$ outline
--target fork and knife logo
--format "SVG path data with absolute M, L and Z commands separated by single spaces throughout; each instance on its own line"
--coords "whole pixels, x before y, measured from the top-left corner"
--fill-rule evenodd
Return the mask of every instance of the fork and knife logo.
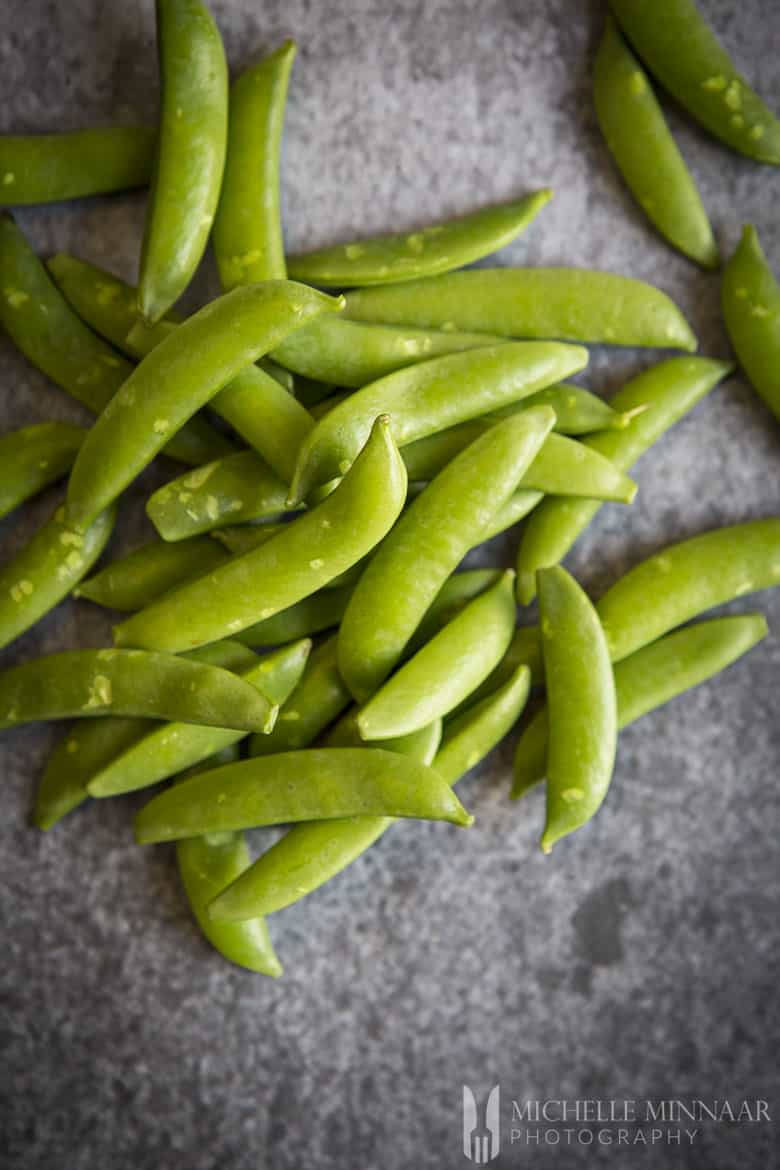
M 482 1165 L 497 1158 L 500 1148 L 500 1087 L 496 1084 L 489 1093 L 483 1112 L 479 1109 L 475 1096 L 469 1086 L 463 1084 L 463 1151 L 465 1156 L 477 1164 Z

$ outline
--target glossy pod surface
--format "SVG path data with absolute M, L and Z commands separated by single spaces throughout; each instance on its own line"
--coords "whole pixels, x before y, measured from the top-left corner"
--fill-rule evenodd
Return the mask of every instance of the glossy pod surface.
M 161 794 L 144 807 L 135 819 L 136 838 L 142 845 L 226 829 L 233 830 L 264 825 L 362 815 L 398 816 L 450 821 L 467 827 L 472 819 L 435 771 L 409 759 L 381 749 L 329 748 L 285 753 L 239 762 L 193 778 Z
M 207 7 L 198 0 L 156 0 L 158 45 L 161 79 L 161 113 L 153 182 L 148 205 L 140 265 L 139 308 L 149 322 L 157 321 L 172 306 L 187 286 L 205 250 L 217 206 L 224 165 L 227 139 L 228 97 L 227 65 L 219 32 Z
M 296 519 L 265 544 L 231 561 L 198 581 L 181 587 L 171 600 L 162 599 L 120 625 L 115 632 L 117 643 L 178 651 L 227 637 L 296 603 L 357 562 L 386 535 L 403 507 L 407 487 L 405 469 L 390 435 L 387 419 L 379 418 L 362 453 L 334 492 L 315 508 Z
M 350 584 L 343 587 L 322 589 L 269 618 L 255 624 L 240 632 L 237 637 L 243 644 L 254 647 L 261 647 L 275 645 L 318 633 L 339 625 L 354 586 Z
M 548 853 L 556 841 L 585 824 L 593 816 L 605 797 L 613 772 L 617 739 L 617 720 L 614 678 L 607 644 L 599 618 L 588 597 L 572 577 L 558 566 L 538 572 L 540 619 L 550 730 L 547 757 L 547 814 L 541 846 Z
M 203 536 L 171 545 L 161 541 L 154 541 L 117 560 L 110 562 L 94 576 L 83 581 L 73 590 L 73 596 L 91 601 L 105 607 L 123 611 L 133 611 L 141 608 L 176 586 L 209 571 L 225 561 L 228 555 L 216 542 Z
M 509 203 L 484 208 L 463 217 L 408 233 L 397 233 L 316 250 L 288 258 L 288 268 L 293 277 L 324 288 L 395 283 L 446 272 L 478 260 L 507 245 L 527 227 L 553 195 L 550 190 L 542 190 Z
M 346 295 L 346 316 L 352 319 L 429 328 L 449 328 L 489 332 L 517 338 L 557 339 L 567 341 L 696 350 L 696 339 L 679 309 L 663 292 L 641 281 L 611 273 L 575 268 L 505 269 L 460 271 L 395 287 L 359 290 Z
M 0 135 L 0 169 L 4 202 L 13 206 L 47 203 L 125 190 L 145 185 L 152 174 L 156 137 L 156 130 L 142 126 L 114 126 L 53 134 L 17 135 Z
M 163 654 L 121 650 L 67 651 L 12 667 L 0 673 L 0 728 L 41 720 L 109 715 L 127 715 L 257 731 L 266 729 L 272 707 L 256 688 L 219 667 Z
M 722 288 L 722 309 L 729 336 L 740 362 L 753 386 L 776 417 L 780 420 L 780 288 L 763 253 L 755 228 L 749 225 L 744 228 L 740 243 L 724 269 Z
M 746 653 L 768 633 L 766 622 L 761 614 L 708 620 L 673 632 L 642 648 L 615 665 L 614 672 L 617 706 L 618 729 L 622 729 L 640 717 L 712 677 Z M 515 776 L 511 797 L 516 800 L 545 778 L 548 735 L 548 713 L 543 707 L 528 725 L 518 743 L 515 755 Z
M 623 30 L 649 69 L 671 95 L 709 131 L 734 149 L 759 161 L 780 164 L 780 123 L 741 75 L 706 23 L 693 0 L 610 0 L 611 7 Z
M 394 373 L 354 393 L 321 418 L 301 447 L 291 491 L 293 501 L 304 500 L 312 489 L 343 473 L 366 440 L 375 416 L 384 412 L 390 416 L 393 438 L 399 447 L 463 421 L 486 413 L 517 400 L 583 368 L 588 363 L 585 349 L 551 343 L 508 343 L 499 346 L 440 357 Z
M 0 435 L 0 519 L 20 505 L 69 472 L 86 432 L 82 428 L 65 423 L 52 421 L 36 424 Z
M 671 133 L 648 78 L 626 44 L 613 19 L 608 18 L 596 57 L 594 71 L 594 97 L 597 116 L 604 137 L 617 166 L 640 207 L 665 238 L 685 255 L 707 268 L 716 267 L 719 262 L 719 252 L 697 188 Z

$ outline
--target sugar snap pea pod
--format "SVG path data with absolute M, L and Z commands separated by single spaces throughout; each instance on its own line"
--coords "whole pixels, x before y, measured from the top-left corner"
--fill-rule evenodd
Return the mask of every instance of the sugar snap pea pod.
M 380 416 L 365 447 L 335 491 L 312 510 L 301 515 L 265 544 L 229 562 L 200 580 L 181 587 L 171 600 L 161 599 L 117 627 L 114 634 L 118 644 L 182 650 L 229 636 L 286 608 L 322 587 L 328 580 L 345 571 L 379 543 L 393 525 L 403 505 L 407 487 L 404 467 L 390 434 L 388 419 Z
M 397 233 L 320 249 L 288 258 L 288 268 L 293 277 L 321 287 L 347 287 L 390 284 L 446 272 L 473 262 L 501 249 L 523 232 L 552 197 L 552 191 L 544 189 L 508 203 L 483 208 L 467 215 L 413 232 Z
M 391 287 L 362 289 L 346 294 L 346 317 L 353 319 L 389 324 L 492 332 L 510 337 L 559 339 L 564 341 L 696 350 L 696 339 L 679 309 L 664 293 L 645 282 L 611 273 L 577 268 L 501 269 L 468 270 Z
M 610 0 L 612 10 L 626 35 L 650 71 L 690 114 L 715 136 L 737 151 L 759 161 L 780 164 L 780 123 L 740 74 L 702 17 L 693 0 Z
M 494 515 L 489 523 L 483 531 L 482 541 L 486 541 L 506 531 L 528 515 L 541 501 L 544 497 L 544 493 L 527 490 L 519 489 L 509 499 Z
M 4 517 L 18 506 L 67 474 L 85 435 L 84 429 L 62 422 L 52 421 L 33 425 L 0 435 L 0 517 Z
M 563 383 L 550 386 L 524 399 L 518 408 L 522 409 L 542 405 L 550 406 L 556 413 L 555 431 L 560 434 L 576 436 L 610 428 L 620 429 L 627 421 L 608 402 L 584 388 L 572 383 Z M 517 408 L 507 407 L 494 413 L 493 417 L 504 417 Z
M 286 277 L 280 206 L 280 150 L 289 77 L 297 49 L 294 42 L 288 40 L 275 52 L 242 74 L 233 84 L 230 91 L 227 154 L 220 198 L 213 230 L 213 242 L 222 287 L 227 290 L 242 284 Z
M 628 420 L 623 428 L 585 437 L 583 446 L 606 457 L 618 470 L 627 472 L 641 455 L 721 381 L 733 369 L 729 363 L 695 357 L 678 357 L 658 364 L 631 380 L 612 397 L 612 404 Z M 544 500 L 535 511 L 524 530 L 518 554 L 518 596 L 522 603 L 529 604 L 535 595 L 535 573 L 538 568 L 559 563 L 602 506 L 598 500 L 561 498 Z
M 73 717 L 128 715 L 263 732 L 272 714 L 271 704 L 256 688 L 222 668 L 169 655 L 149 652 L 106 649 L 67 651 L 30 661 L 0 672 L 0 728 L 15 726 L 28 722 Z
M 254 624 L 237 635 L 237 640 L 251 647 L 271 646 L 324 631 L 338 625 L 343 615 L 353 588 L 352 584 L 339 588 L 321 590 L 269 618 Z
M 245 731 L 172 722 L 163 726 L 155 725 L 147 734 L 93 773 L 87 785 L 88 792 L 94 797 L 106 797 L 147 787 L 211 757 L 218 752 L 240 742 L 246 735 Z M 309 639 L 304 639 L 260 659 L 247 648 L 231 642 L 216 643 L 218 654 L 210 656 L 212 664 L 235 672 L 245 681 L 258 688 L 277 710 L 289 696 L 301 678 L 311 647 Z M 244 658 L 236 651 L 243 651 Z
M 220 921 L 239 921 L 282 909 L 316 889 L 349 865 L 378 839 L 393 822 L 390 817 L 360 817 L 294 826 L 274 846 L 259 857 L 250 869 L 216 898 L 209 908 L 209 916 Z M 463 715 L 449 722 L 434 760 L 435 770 L 450 786 L 482 760 L 512 727 L 522 712 L 529 690 L 527 668 L 521 667 L 501 688 Z
M 0 136 L 0 178 L 4 203 L 16 206 L 48 203 L 125 190 L 147 185 L 152 172 L 156 137 L 156 130 L 143 126 L 111 126 L 62 133 Z
M 362 387 L 397 370 L 438 356 L 495 345 L 507 339 L 482 332 L 472 333 L 387 326 L 335 318 L 328 321 L 319 321 L 292 335 L 273 351 L 273 358 L 296 374 L 324 383 L 355 388 Z
M 147 514 L 164 541 L 179 542 L 205 532 L 211 532 L 222 526 L 279 515 L 287 510 L 288 487 L 255 451 L 244 451 L 210 463 L 173 480 L 153 493 L 146 505 Z
M 464 606 L 498 583 L 501 579 L 502 574 L 500 569 L 469 569 L 453 573 L 444 583 L 428 609 L 424 617 L 407 644 L 406 650 L 407 654 L 414 654 L 433 638 L 463 610 Z
M 83 524 L 107 502 L 115 498 L 152 459 L 165 443 L 165 435 L 175 433 L 183 423 L 245 367 L 287 333 L 323 311 L 339 308 L 338 302 L 291 282 L 269 282 L 237 289 L 208 304 L 176 328 L 142 360 L 104 410 L 79 452 L 68 484 L 68 511 L 74 523 Z
M 575 580 L 560 565 L 538 571 L 541 639 L 544 661 L 550 731 L 547 758 L 547 815 L 540 846 L 548 854 L 557 841 L 582 826 L 593 817 L 606 795 L 613 772 L 617 741 L 617 711 L 613 671 L 604 631 L 593 604 Z
M 365 701 L 389 675 L 437 594 L 468 550 L 478 542 L 495 512 L 506 502 L 554 423 L 554 414 L 548 407 L 541 407 L 497 423 L 456 457 L 410 506 L 370 562 L 353 592 L 342 622 L 339 637 L 339 668 L 350 690 L 359 702 Z
M 441 357 L 395 372 L 355 393 L 320 419 L 301 447 L 290 494 L 293 503 L 305 499 L 313 488 L 344 472 L 365 441 L 375 417 L 384 411 L 390 415 L 393 437 L 400 447 L 450 426 L 513 402 L 585 366 L 588 353 L 582 348 L 549 343 L 508 343 L 494 347 Z
M 250 741 L 250 756 L 267 755 L 307 747 L 314 742 L 323 730 L 346 710 L 351 701 L 351 696 L 340 675 L 337 666 L 336 635 L 323 642 L 313 650 L 299 683 L 281 710 L 276 725 L 268 735 L 253 735 Z
M 89 329 L 70 308 L 10 215 L 2 214 L 0 218 L 0 323 L 16 345 L 34 365 L 40 369 L 63 390 L 96 414 L 102 411 L 131 373 L 132 367 L 122 356 Z M 165 453 L 186 463 L 198 464 L 227 453 L 233 448 L 229 441 L 200 419 L 189 422 L 167 445 Z
M 496 583 L 472 600 L 438 633 L 392 675 L 362 707 L 357 717 L 357 725 L 364 740 L 378 740 L 412 734 L 448 713 L 477 688 L 497 665 L 510 645 L 515 626 L 514 573 L 506 572 Z
M 612 18 L 608 18 L 595 61 L 594 72 L 594 98 L 597 118 L 608 147 L 625 181 L 646 215 L 664 237 L 685 255 L 707 268 L 717 267 L 719 254 L 708 218 L 695 183 L 675 142 L 647 76 L 625 42 Z
M 227 555 L 216 542 L 204 537 L 197 537 L 171 545 L 161 541 L 154 541 L 117 560 L 112 561 L 92 577 L 82 581 L 73 591 L 73 596 L 86 599 L 102 606 L 123 611 L 133 611 L 141 608 L 178 585 L 209 571 L 226 560 Z
M 147 804 L 135 818 L 136 840 L 143 845 L 211 832 L 352 816 L 395 816 L 448 821 L 467 828 L 474 821 L 447 786 L 433 769 L 391 752 L 372 748 L 329 748 L 285 753 L 243 761 L 195 777 L 160 794 Z
M 232 555 L 239 555 L 258 547 L 282 530 L 284 523 L 260 523 L 240 525 L 216 530 L 211 533 L 211 538 L 220 544 Z
M 755 228 L 749 225 L 743 229 L 741 241 L 724 269 L 722 287 L 722 309 L 730 340 L 751 383 L 776 417 L 780 420 L 780 288 L 763 253 Z
M 228 101 L 227 65 L 220 35 L 211 14 L 201 0 L 156 0 L 158 48 L 161 79 L 161 112 L 153 181 L 147 211 L 140 265 L 139 308 L 148 322 L 159 320 L 185 290 L 205 250 L 217 206 L 224 167 L 227 141 Z
M 527 667 L 529 674 L 529 686 L 536 687 L 543 683 L 544 675 L 540 638 L 536 627 L 527 626 L 516 629 L 508 649 L 502 660 L 488 677 L 456 710 L 457 715 L 473 706 L 505 685 L 521 667 Z
M 614 672 L 617 701 L 618 728 L 622 729 L 641 717 L 717 674 L 756 645 L 769 632 L 763 615 L 746 615 L 708 620 L 677 630 L 638 650 L 615 665 Z M 545 778 L 549 719 L 543 707 L 525 729 L 517 745 L 512 799 L 518 799 Z
M 306 409 L 291 396 L 291 386 L 284 385 L 285 374 L 268 359 L 260 359 L 262 367 L 248 365 L 209 401 L 209 407 L 232 426 L 243 439 L 259 452 L 288 483 L 292 478 L 297 450 L 313 423 Z M 152 326 L 143 325 L 138 315 L 136 290 L 110 273 L 65 254 L 57 254 L 46 265 L 66 298 L 85 323 L 130 357 L 143 358 L 163 340 L 183 318 L 171 311 L 165 319 Z
M 52 516 L 36 533 L 18 555 L 0 569 L 0 647 L 7 645 L 32 626 L 68 595 L 75 584 L 86 574 L 105 548 L 114 526 L 115 516 L 113 508 L 106 509 L 84 532 L 76 531 L 66 523 L 63 506 L 58 506 Z

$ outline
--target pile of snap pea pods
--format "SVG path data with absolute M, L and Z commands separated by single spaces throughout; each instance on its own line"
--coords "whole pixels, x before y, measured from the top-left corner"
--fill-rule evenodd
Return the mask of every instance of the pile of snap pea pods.
M 265 920 L 342 871 L 401 817 L 472 824 L 452 787 L 518 725 L 533 688 L 541 702 L 517 741 L 512 799 L 546 782 L 545 852 L 591 820 L 610 789 L 619 729 L 734 663 L 768 633 L 761 614 L 693 619 L 743 595 L 780 584 L 780 515 L 709 531 L 663 549 L 636 565 L 595 603 L 560 563 L 604 502 L 632 504 L 632 464 L 732 372 L 731 362 L 695 355 L 697 340 L 678 307 L 661 291 L 629 276 L 580 269 L 464 267 L 495 252 L 529 228 L 553 194 L 546 189 L 445 223 L 287 257 L 280 219 L 280 146 L 295 45 L 289 42 L 230 82 L 220 33 L 202 0 L 156 0 L 161 97 L 160 125 L 0 139 L 0 177 L 9 206 L 51 202 L 150 185 L 137 288 L 69 253 L 40 260 L 8 212 L 0 216 L 0 324 L 30 362 L 97 417 L 90 428 L 44 420 L 0 437 L 0 517 L 68 477 L 49 519 L 0 573 L 0 648 L 12 643 L 69 596 L 119 613 L 112 647 L 65 651 L 0 670 L 0 730 L 39 720 L 72 720 L 45 766 L 32 818 L 45 831 L 85 802 L 169 783 L 134 818 L 138 843 L 174 842 L 182 885 L 203 934 L 231 962 L 268 975 L 282 974 Z M 698 264 L 715 268 L 721 261 L 707 214 L 652 91 L 651 74 L 715 137 L 759 162 L 780 165 L 780 124 L 735 69 L 690 0 L 613 0 L 593 73 L 597 119 L 626 183 L 664 238 Z M 722 272 L 723 316 L 741 367 L 771 410 L 780 419 L 780 291 L 751 226 Z M 183 464 L 147 501 L 146 512 L 159 538 L 96 567 L 112 540 L 121 494 L 158 455 Z M 633 378 L 607 402 L 569 379 L 586 368 L 591 343 L 679 350 Z M 175 307 L 211 241 L 223 293 L 185 318 Z M 461 568 L 469 551 L 520 523 L 516 570 Z M 285 835 L 252 860 L 244 830 L 286 824 Z M 520 611 L 538 596 L 538 626 Z

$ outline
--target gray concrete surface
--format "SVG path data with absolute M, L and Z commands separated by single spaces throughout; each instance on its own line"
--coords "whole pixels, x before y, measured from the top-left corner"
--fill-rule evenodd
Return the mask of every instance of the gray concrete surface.
M 229 968 L 201 941 L 182 902 L 170 849 L 133 847 L 129 819 L 142 798 L 94 804 L 46 835 L 28 829 L 27 812 L 54 731 L 38 726 L 2 735 L 2 1014 L 0 1163 L 14 1170 L 317 1170 L 461 1166 L 461 1084 L 481 1093 L 502 1084 L 502 1166 L 766 1170 L 777 1163 L 776 1131 L 766 1123 L 705 1123 L 692 1145 L 625 1146 L 558 1133 L 558 1145 L 510 1143 L 511 1099 L 766 1099 L 777 1113 L 779 647 L 776 635 L 717 680 L 625 732 L 612 791 L 594 824 L 545 859 L 536 848 L 543 803 L 509 805 L 510 742 L 462 790 L 477 819 L 472 831 L 412 824 L 398 827 L 348 872 L 271 924 L 287 975 L 276 983 Z M 220 0 L 215 7 L 234 69 L 291 34 L 302 46 L 292 82 L 284 161 L 284 220 L 290 249 L 427 221 L 550 183 L 557 198 L 500 262 L 596 265 L 655 281 L 684 306 L 707 354 L 728 352 L 719 317 L 717 276 L 702 274 L 657 239 L 622 188 L 595 126 L 588 77 L 603 10 L 597 2 L 508 0 L 265 0 Z M 636 505 L 605 508 L 569 563 L 595 593 L 647 552 L 687 533 L 780 511 L 780 431 L 740 377 L 734 376 L 641 461 Z M 0 37 L 1 130 L 63 128 L 155 114 L 156 83 L 151 2 L 5 0 Z M 745 219 L 756 223 L 776 270 L 780 270 L 780 174 L 730 154 L 672 110 L 669 115 L 724 245 L 731 248 Z M 43 254 L 63 247 L 134 277 L 145 199 L 141 195 L 21 212 L 18 219 Z M 701 0 L 704 11 L 762 94 L 780 110 L 780 10 L 774 0 Z M 82 412 L 1 341 L 2 430 L 48 417 L 79 419 Z M 105 644 L 110 620 L 91 606 L 66 604 L 0 657 L 2 664 L 67 647 Z M 608 393 L 656 354 L 594 352 L 588 383 Z M 4 558 L 12 556 L 52 504 L 53 493 L 0 524 Z M 114 552 L 140 539 L 142 496 L 162 477 L 153 471 L 132 492 Z M 764 594 L 731 609 L 762 609 L 780 630 L 780 597 Z M 515 535 L 491 547 L 494 560 L 511 564 Z M 216 286 L 210 261 L 193 292 L 194 302 Z

